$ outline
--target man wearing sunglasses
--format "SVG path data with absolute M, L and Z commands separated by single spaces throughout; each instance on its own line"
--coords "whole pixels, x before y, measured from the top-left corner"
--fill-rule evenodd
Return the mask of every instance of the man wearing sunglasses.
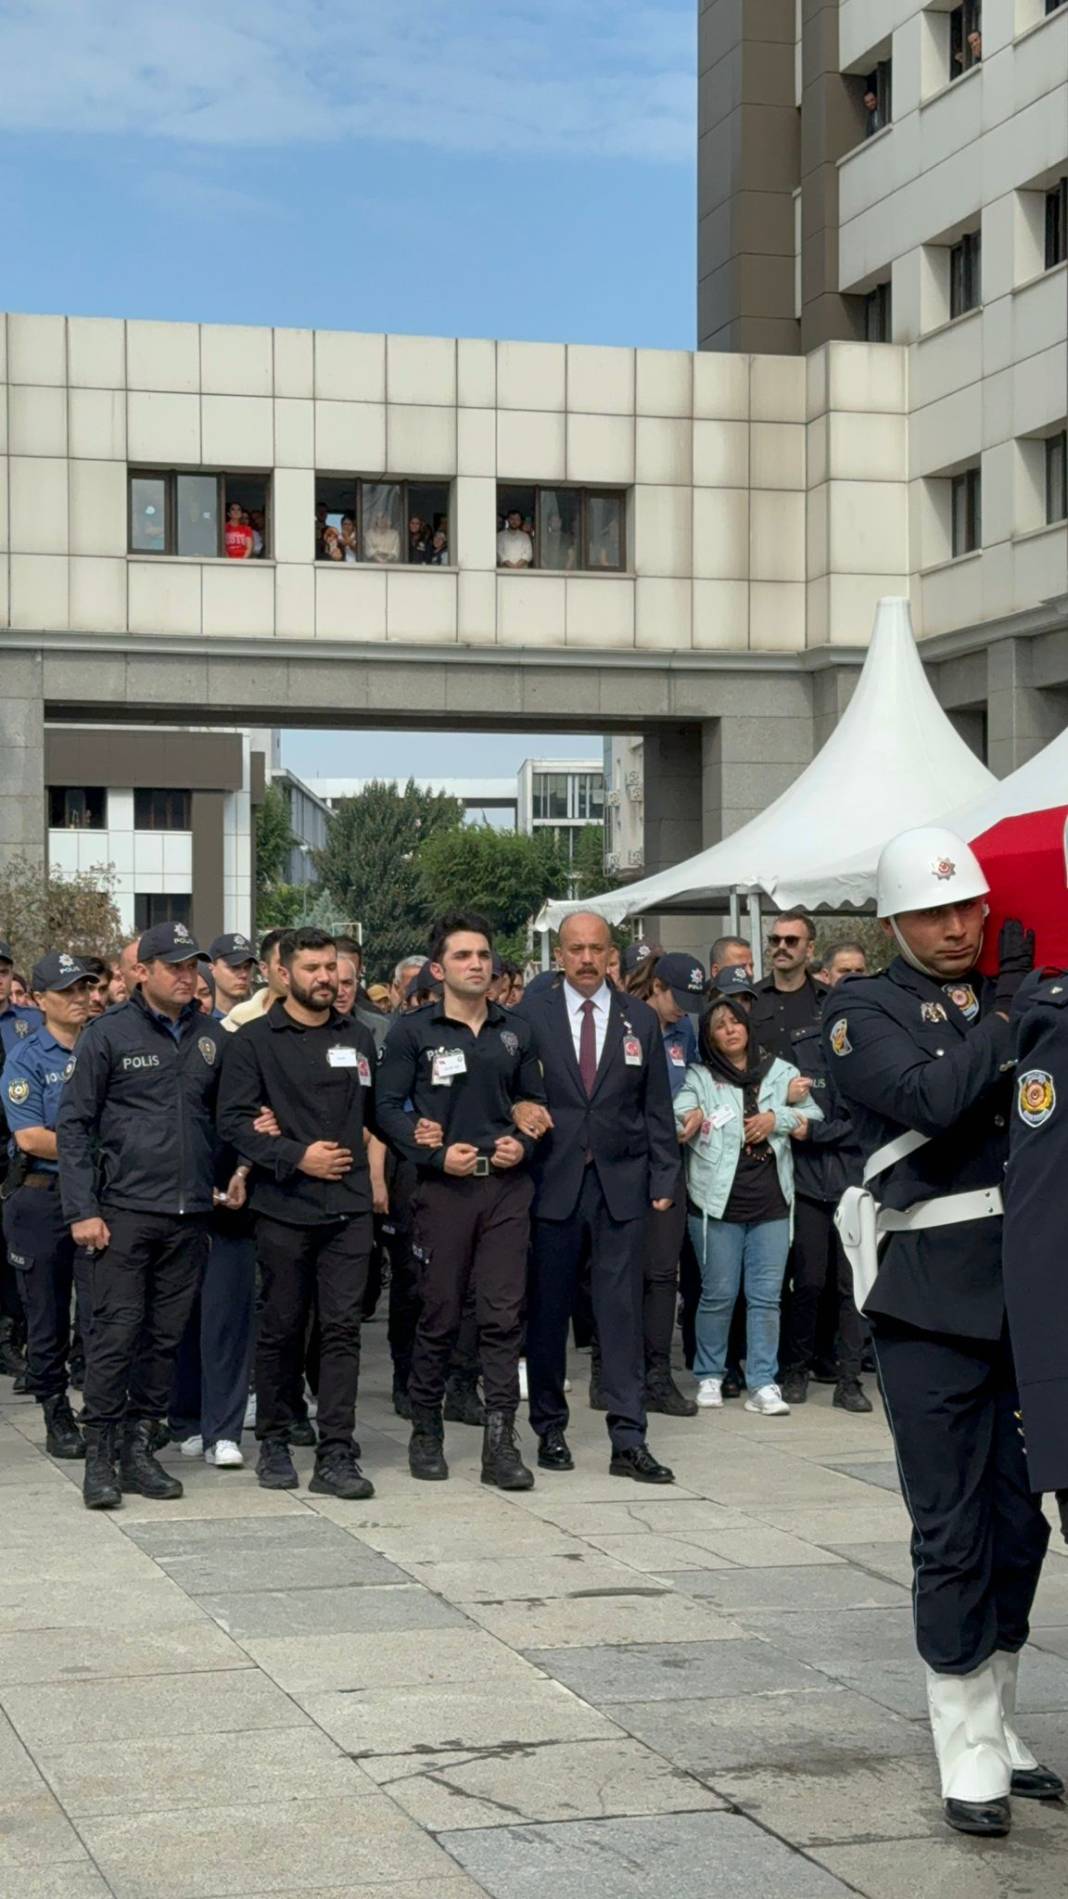
M 793 1061 L 792 1046 L 796 1032 L 809 1027 L 820 1018 L 827 989 L 814 978 L 815 932 L 811 919 L 804 913 L 782 913 L 772 921 L 767 940 L 767 959 L 771 973 L 758 985 L 752 1008 L 753 1031 L 761 1046 L 786 1061 Z

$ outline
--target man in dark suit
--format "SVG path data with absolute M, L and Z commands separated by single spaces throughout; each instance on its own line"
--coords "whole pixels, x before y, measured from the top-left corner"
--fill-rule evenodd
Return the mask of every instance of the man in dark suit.
M 652 1456 L 645 1443 L 643 1311 L 643 1259 L 649 1206 L 666 1215 L 683 1185 L 659 1022 L 647 1005 L 610 988 L 605 977 L 613 945 L 607 923 L 594 913 L 575 912 L 564 920 L 559 939 L 560 980 L 525 999 L 520 1011 L 533 1027 L 550 1110 L 532 1165 L 535 1188 L 527 1330 L 527 1357 L 531 1423 L 539 1438 L 538 1465 L 562 1472 L 574 1468 L 564 1433 L 570 1415 L 564 1394 L 567 1337 L 579 1267 L 589 1257 L 593 1309 L 601 1348 L 601 1381 L 612 1448 L 610 1472 L 644 1482 L 671 1483 L 674 1474 Z

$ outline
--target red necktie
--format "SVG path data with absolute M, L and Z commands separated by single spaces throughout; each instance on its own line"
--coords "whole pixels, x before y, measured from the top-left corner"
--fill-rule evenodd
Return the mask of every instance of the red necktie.
M 588 1096 L 592 1095 L 596 1079 L 597 1069 L 596 1033 L 594 1019 L 594 1003 L 592 999 L 586 999 L 581 1006 L 582 1019 L 579 1047 L 579 1067 L 581 1080 Z

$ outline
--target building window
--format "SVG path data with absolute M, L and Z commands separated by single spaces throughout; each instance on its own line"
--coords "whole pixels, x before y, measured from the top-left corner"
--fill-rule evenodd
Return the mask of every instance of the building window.
M 140 831 L 187 831 L 191 829 L 191 794 L 188 790 L 166 789 L 134 789 L 134 829 Z
M 134 553 L 205 559 L 259 559 L 269 555 L 270 476 L 213 472 L 131 471 L 129 478 L 129 550 Z
M 49 787 L 49 826 L 53 829 L 81 829 L 102 830 L 106 829 L 106 790 L 102 787 L 73 788 L 69 787 Z
M 951 82 L 982 61 L 981 6 L 980 0 L 963 0 L 963 4 L 954 7 L 949 14 L 949 75 Z
M 1046 17 L 1060 8 L 1065 2 L 1065 0 L 1045 0 L 1045 11 Z
M 891 285 L 888 281 L 877 285 L 864 299 L 865 340 L 874 343 L 889 343 L 891 339 Z
M 497 566 L 508 568 L 538 568 L 550 571 L 623 571 L 625 567 L 625 494 L 621 491 L 500 484 L 497 491 Z
M 868 74 L 863 83 L 863 106 L 865 117 L 865 137 L 869 138 L 892 122 L 892 65 L 890 60 L 883 60 Z
M 585 822 L 602 823 L 604 815 L 604 782 L 602 773 L 581 773 L 576 775 L 574 783 L 574 816 Z
M 540 824 L 568 821 L 572 824 L 602 823 L 604 815 L 604 772 L 565 771 L 561 772 L 536 772 L 532 774 L 532 819 Z
M 449 487 L 448 483 L 360 479 L 353 477 L 317 477 L 314 541 L 315 559 L 341 563 L 452 565 L 449 527 Z
M 974 466 L 951 479 L 951 550 L 953 559 L 975 551 L 981 546 L 981 471 Z
M 950 317 L 955 318 L 978 306 L 981 300 L 981 234 L 977 232 L 964 233 L 960 241 L 950 249 Z
M 532 787 L 532 813 L 534 821 L 542 822 L 567 819 L 569 815 L 568 801 L 569 776 L 565 773 L 534 773 Z
M 1045 484 L 1046 520 L 1049 525 L 1068 519 L 1068 431 L 1062 431 L 1057 435 L 1047 438 L 1045 444 Z
M 134 899 L 134 928 L 138 934 L 161 923 L 181 923 L 189 927 L 191 923 L 192 899 L 189 893 L 174 894 L 162 893 L 136 893 Z
M 1045 193 L 1045 268 L 1050 269 L 1068 259 L 1068 176 L 1061 178 L 1053 189 Z

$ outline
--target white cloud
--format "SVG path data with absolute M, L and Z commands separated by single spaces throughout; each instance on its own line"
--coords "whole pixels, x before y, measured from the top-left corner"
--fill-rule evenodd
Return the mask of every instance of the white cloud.
M 236 12 L 210 0 L 179 0 L 167 10 L 121 0 L 9 0 L 0 19 L 0 68 L 9 78 L 0 95 L 0 130 L 145 137 L 189 145 L 263 148 L 358 141 L 414 143 L 464 153 L 627 157 L 673 163 L 692 160 L 695 110 L 695 24 L 692 0 L 639 0 L 611 6 L 600 0 L 369 0 L 255 0 Z

